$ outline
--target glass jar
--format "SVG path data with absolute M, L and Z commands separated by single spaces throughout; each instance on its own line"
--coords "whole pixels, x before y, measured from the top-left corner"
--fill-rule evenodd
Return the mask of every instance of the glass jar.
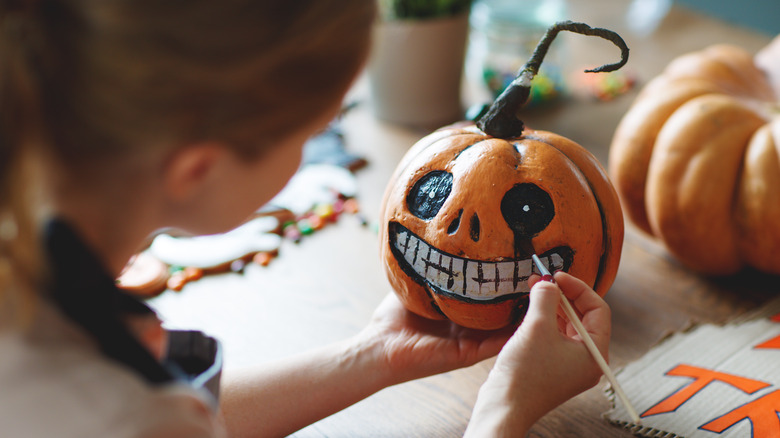
M 470 20 L 471 30 L 467 72 L 469 79 L 479 84 L 489 94 L 491 99 L 497 97 L 516 76 L 518 72 L 527 61 L 548 27 L 558 21 L 564 20 L 567 13 L 567 6 L 565 0 L 476 0 L 473 5 Z M 562 95 L 564 87 L 561 66 L 561 41 L 556 41 L 551 47 L 532 83 L 532 91 L 527 105 L 534 105 L 555 100 Z

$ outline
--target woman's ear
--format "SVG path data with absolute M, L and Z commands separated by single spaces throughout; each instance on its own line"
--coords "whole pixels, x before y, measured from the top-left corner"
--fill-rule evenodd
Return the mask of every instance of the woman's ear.
M 192 199 L 207 190 L 211 183 L 217 177 L 217 173 L 224 167 L 224 161 L 228 158 L 229 150 L 225 145 L 218 142 L 206 142 L 186 146 L 173 151 L 164 164 L 163 173 L 163 182 L 165 192 L 170 199 L 177 202 L 187 201 Z

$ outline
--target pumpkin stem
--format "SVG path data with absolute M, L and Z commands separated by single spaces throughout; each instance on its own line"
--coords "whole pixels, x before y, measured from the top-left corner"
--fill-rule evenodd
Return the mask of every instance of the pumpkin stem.
M 527 100 L 530 94 L 532 80 L 537 73 L 544 57 L 547 53 L 550 45 L 559 32 L 564 30 L 590 36 L 597 36 L 608 40 L 621 49 L 621 61 L 604 65 L 584 72 L 609 72 L 621 68 L 628 60 L 629 50 L 624 41 L 617 33 L 604 28 L 593 28 L 583 23 L 568 21 L 562 21 L 550 26 L 536 47 L 530 58 L 520 70 L 517 76 L 493 103 L 485 114 L 477 120 L 476 124 L 482 131 L 491 136 L 502 138 L 511 138 L 520 136 L 524 128 L 523 122 L 517 118 L 517 113 Z

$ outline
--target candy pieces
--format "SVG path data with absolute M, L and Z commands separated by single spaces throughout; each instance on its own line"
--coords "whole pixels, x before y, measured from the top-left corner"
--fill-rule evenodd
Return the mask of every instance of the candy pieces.
M 353 174 L 346 169 L 328 164 L 312 164 L 303 166 L 278 196 L 259 210 L 254 218 L 227 233 L 203 236 L 176 236 L 169 234 L 162 234 L 155 237 L 145 254 L 156 261 L 166 278 L 155 285 L 154 294 L 159 293 L 166 288 L 179 291 L 188 283 L 206 275 L 223 272 L 243 272 L 247 264 L 252 263 L 267 267 L 278 254 L 283 241 L 298 243 L 304 238 L 335 222 L 344 214 L 356 215 L 365 224 L 359 215 L 360 206 L 355 198 L 357 191 L 357 183 Z M 136 289 L 132 287 L 125 287 L 126 279 L 119 286 L 134 294 Z M 141 296 L 154 295 L 143 289 Z
M 198 280 L 205 275 L 230 271 L 242 273 L 247 263 L 254 263 L 261 266 L 268 266 L 278 253 L 284 239 L 298 244 L 302 239 L 335 222 L 344 214 L 355 215 L 365 225 L 359 214 L 360 208 L 357 200 L 336 193 L 334 202 L 317 204 L 301 215 L 268 213 L 253 219 L 233 230 L 223 234 L 190 237 L 174 236 L 166 234 L 157 235 L 147 250 L 135 256 L 117 281 L 119 287 L 132 294 L 142 297 L 152 297 L 167 289 L 179 291 L 189 282 Z M 283 224 L 279 225 L 279 218 L 285 219 Z
M 145 251 L 140 253 L 133 257 L 117 280 L 117 286 L 122 289 L 137 296 L 146 297 L 152 297 L 157 295 L 166 289 L 168 280 L 170 276 L 168 266 L 157 258 Z
M 319 205 L 333 204 L 340 198 L 354 198 L 357 193 L 357 182 L 355 176 L 348 170 L 337 166 L 322 164 L 313 164 L 302 167 L 293 177 L 279 194 L 270 201 L 269 205 L 290 210 L 297 216 L 301 216 L 311 211 Z
M 304 213 L 293 220 L 285 222 L 282 226 L 282 236 L 286 239 L 298 243 L 306 236 L 310 235 L 331 223 L 335 223 L 342 214 L 346 213 L 358 216 L 360 209 L 358 202 L 353 198 L 346 198 L 341 194 L 333 203 L 319 204 L 315 205 L 313 209 Z M 361 219 L 361 223 L 366 222 Z
M 581 73 L 579 77 L 581 83 L 590 96 L 601 101 L 610 101 L 619 96 L 631 90 L 636 83 L 636 78 L 634 74 L 622 70 L 599 74 Z
M 184 268 L 172 268 L 172 273 L 167 282 L 167 287 L 172 290 L 180 292 L 186 283 L 200 279 L 204 275 L 204 271 L 202 269 L 193 267 L 188 267 Z

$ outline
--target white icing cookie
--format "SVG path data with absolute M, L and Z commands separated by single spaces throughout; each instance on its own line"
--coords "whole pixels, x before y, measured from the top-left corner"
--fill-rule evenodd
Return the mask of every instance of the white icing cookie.
M 263 216 L 251 220 L 227 233 L 192 237 L 175 237 L 165 234 L 156 236 L 148 250 L 153 256 L 170 265 L 206 269 L 219 267 L 258 252 L 276 252 L 281 244 L 281 236 L 271 233 L 280 226 L 278 220 L 271 216 Z

